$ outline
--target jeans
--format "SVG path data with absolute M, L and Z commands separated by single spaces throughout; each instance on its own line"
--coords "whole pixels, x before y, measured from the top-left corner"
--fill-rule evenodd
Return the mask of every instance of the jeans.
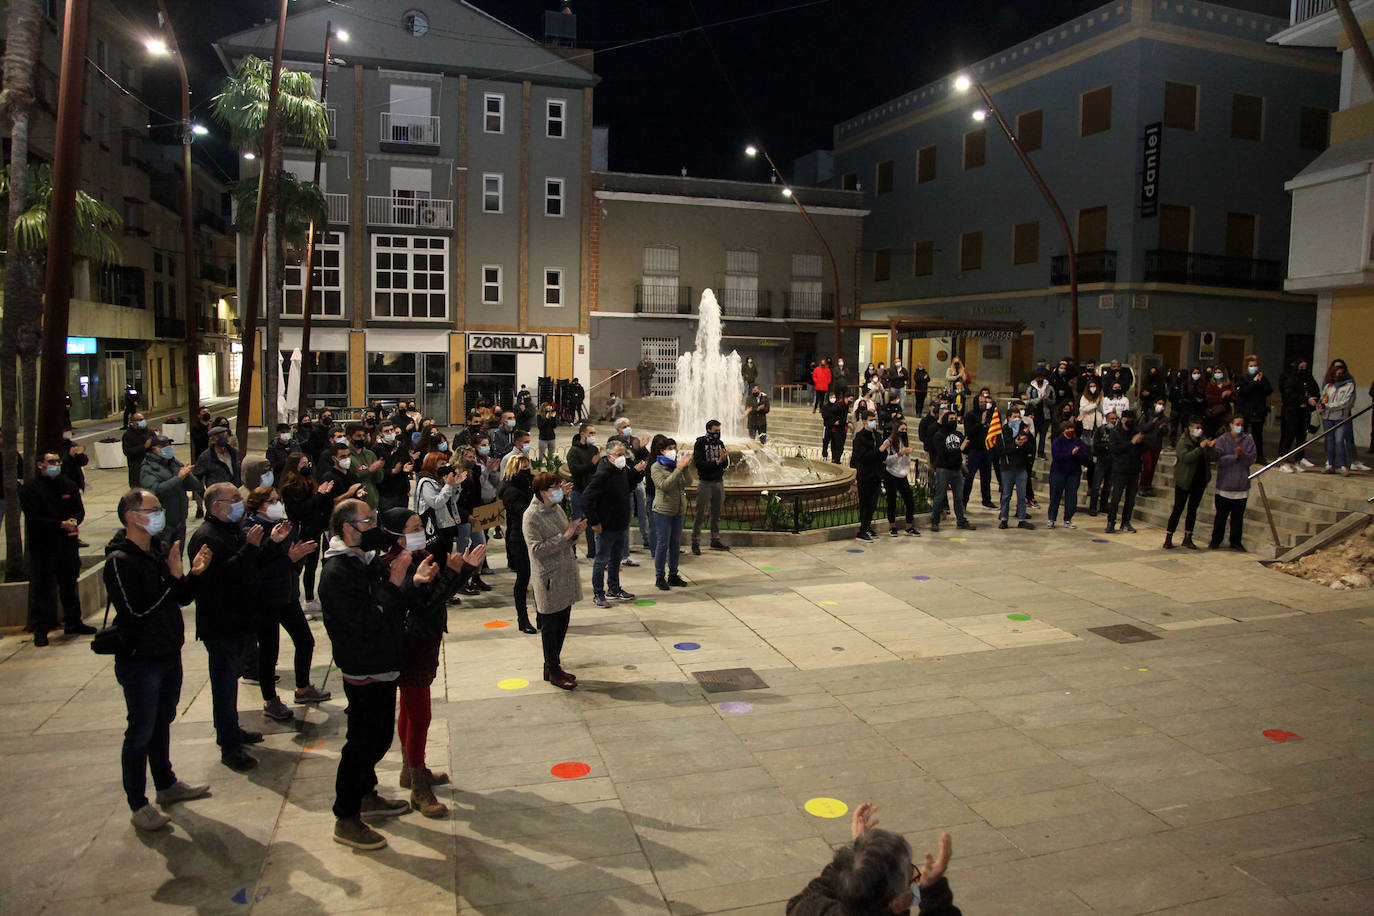
M 1328 433 L 1324 438 L 1326 461 L 1327 465 L 1334 468 L 1348 467 L 1351 461 L 1351 457 L 1347 452 L 1347 444 L 1344 430 L 1333 433 Z M 1323 419 L 1323 430 L 1330 430 L 1341 422 Z M 1354 424 L 1346 427 L 1347 431 Z
M 355 818 L 359 815 L 362 799 L 376 788 L 377 780 L 375 768 L 390 748 L 395 726 L 397 685 L 394 681 L 357 684 L 344 680 L 344 691 L 347 702 L 347 731 L 336 774 L 335 799 L 332 810 L 336 818 Z
M 628 529 L 613 531 L 603 529 L 597 540 L 597 547 L 593 567 L 592 581 L 594 594 L 605 597 L 604 581 L 608 573 L 611 593 L 620 591 L 620 563 L 625 551 L 629 536 Z
M 644 485 L 642 481 L 630 491 L 630 497 L 631 511 L 638 521 L 641 547 L 652 554 L 654 550 L 654 529 L 649 520 L 649 512 L 650 504 L 647 498 Z M 628 558 L 629 554 L 629 539 L 627 538 L 624 556 Z
M 574 490 L 571 495 L 571 521 L 576 521 L 584 517 L 581 506 L 582 498 L 582 492 Z M 597 545 L 597 535 L 589 526 L 585 533 L 587 541 L 587 557 L 595 556 Z M 574 545 L 574 556 L 577 549 Z
M 1214 498 L 1215 518 L 1210 543 L 1211 548 L 1219 547 L 1227 525 L 1228 517 L 1230 524 L 1230 536 L 1229 543 L 1233 546 L 1240 546 L 1242 541 L 1243 518 L 1249 498 L 1231 499 L 1215 494 Z
M 270 701 L 277 696 L 275 681 L 275 670 L 279 656 L 280 632 L 284 627 L 290 637 L 294 647 L 294 664 L 295 686 L 300 689 L 309 686 L 312 655 L 315 642 L 299 600 L 294 600 L 288 603 L 265 606 L 262 621 L 258 634 L 258 678 L 264 701 Z
M 905 507 L 906 524 L 908 528 L 914 527 L 914 494 L 909 480 L 905 477 L 897 477 L 885 472 L 883 479 L 886 495 L 886 505 L 889 524 L 892 528 L 896 527 L 897 499 L 899 495 Z
M 83 616 L 77 582 L 80 571 L 80 560 L 76 537 L 64 537 L 62 541 L 52 545 L 30 544 L 31 575 L 28 594 L 29 630 L 45 633 L 56 626 L 56 605 L 53 600 L 53 591 L 55 587 L 62 608 L 65 626 L 80 625 Z
M 1000 471 L 1000 501 L 999 520 L 1005 521 L 1009 519 L 1010 500 L 1014 489 L 1017 499 L 1016 517 L 1018 521 L 1024 521 L 1026 517 L 1026 490 L 1028 478 L 1028 472 L 1024 469 L 1008 469 Z
M 556 448 L 556 440 L 552 439 L 546 440 L 541 438 L 538 442 L 538 457 L 555 454 Z
M 1111 463 L 1108 459 L 1098 458 L 1093 465 L 1090 486 L 1090 512 L 1095 513 L 1106 506 L 1110 496 Z
M 1081 473 L 1064 474 L 1051 472 L 1049 480 L 1049 503 L 1048 518 L 1051 523 L 1057 521 L 1060 504 L 1062 499 L 1064 510 L 1064 523 L 1070 523 L 1076 511 L 1076 501 L 1081 478 Z
M 212 699 L 212 716 L 216 734 L 216 740 L 223 753 L 227 753 L 239 747 L 243 742 L 243 731 L 239 724 L 237 706 L 239 679 L 241 675 L 248 637 L 236 636 L 203 639 L 209 662 L 209 681 Z
M 1183 515 L 1186 505 L 1185 533 L 1191 535 L 1196 523 L 1197 510 L 1199 506 L 1206 488 L 1206 480 L 1199 474 L 1190 488 L 1175 486 L 1174 501 L 1167 525 L 1167 531 L 1171 534 L 1176 531 L 1179 520 Z
M 966 505 L 973 491 L 975 477 L 981 477 L 981 489 L 982 501 L 985 505 L 991 503 L 991 457 L 989 452 L 984 449 L 974 450 L 970 448 L 967 454 L 967 469 L 962 492 L 962 500 Z
M 656 512 L 651 514 L 654 531 L 654 561 L 656 578 L 665 578 L 665 567 L 668 575 L 677 575 L 682 534 L 685 522 L 685 515 L 668 515 Z
M 170 726 L 176 715 L 182 683 L 181 657 L 179 653 L 167 659 L 144 659 L 116 657 L 114 667 L 116 679 L 124 692 L 128 722 L 121 751 L 121 764 L 123 784 L 130 810 L 135 812 L 149 803 L 146 794 L 146 771 L 151 769 L 155 787 L 160 790 L 168 788 L 177 781 L 170 760 Z
M 947 489 L 953 488 L 952 504 L 954 513 L 961 524 L 966 522 L 962 492 L 963 482 L 961 469 L 936 468 L 930 520 L 932 525 L 938 524 L 948 498 Z
M 699 545 L 704 518 L 709 508 L 709 528 L 712 541 L 719 541 L 719 519 L 723 504 L 723 481 L 703 481 L 699 480 L 697 486 L 695 517 L 691 540 L 692 545 Z
M 1139 477 L 1133 473 L 1129 475 L 1113 475 L 1111 482 L 1111 491 L 1107 509 L 1108 525 L 1112 526 L 1116 524 L 1117 514 L 1123 494 L 1125 498 L 1125 504 L 1122 509 L 1120 519 L 1123 526 L 1129 525 L 1131 521 L 1139 484 Z

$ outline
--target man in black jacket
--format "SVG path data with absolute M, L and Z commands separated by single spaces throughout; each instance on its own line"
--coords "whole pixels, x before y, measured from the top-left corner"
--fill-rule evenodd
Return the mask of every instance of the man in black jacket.
M 277 434 L 270 440 L 265 450 L 265 457 L 273 472 L 275 481 L 279 483 L 283 479 L 286 460 L 288 455 L 302 450 L 301 445 L 293 438 L 290 424 L 284 423 L 277 423 Z
M 408 801 L 382 798 L 378 793 L 375 766 L 389 750 L 395 729 L 395 713 L 406 599 L 402 590 L 410 564 L 410 551 L 400 551 L 387 574 L 374 560 L 375 552 L 397 543 L 379 524 L 377 514 L 361 500 L 351 499 L 338 503 L 329 521 L 333 536 L 325 556 L 319 587 L 324 623 L 341 676 L 348 705 L 347 733 L 337 769 L 333 810 L 336 820 L 334 841 L 368 851 L 386 846 L 386 839 L 364 823 L 363 818 L 374 819 L 409 811 Z M 430 582 L 438 568 L 431 561 L 416 569 L 416 582 Z
M 40 647 L 48 645 L 48 631 L 56 627 L 56 606 L 52 596 L 55 587 L 63 610 L 66 635 L 91 635 L 96 630 L 83 622 L 77 580 L 80 572 L 79 527 L 84 519 L 84 506 L 76 482 L 62 474 L 62 460 L 56 453 L 46 453 L 37 460 L 37 475 L 19 487 L 19 500 L 23 515 L 31 565 L 28 625 L 33 634 L 33 644 Z
M 1119 425 L 1119 416 L 1114 411 L 1106 414 L 1103 423 L 1097 427 L 1092 436 L 1092 452 L 1094 461 L 1090 486 L 1089 514 L 1095 518 L 1098 514 L 1100 509 L 1105 510 L 1109 499 L 1111 483 L 1113 456 L 1111 445 L 1111 434 Z
M 229 443 L 229 429 L 225 426 L 216 426 L 210 430 L 210 446 L 194 461 L 194 473 L 206 488 L 218 483 L 229 483 L 235 487 L 242 486 L 241 468 L 239 454 Z
M 824 428 L 822 450 L 822 458 L 825 458 L 828 451 L 832 463 L 840 463 L 845 448 L 849 400 L 839 396 L 836 392 L 832 391 L 827 396 L 821 407 L 821 415 Z
M 598 465 L 582 496 L 581 504 L 590 529 L 596 532 L 597 542 L 592 578 L 595 604 L 603 608 L 611 607 L 607 597 L 630 601 L 635 595 L 624 590 L 620 583 L 620 564 L 628 548 L 630 513 L 630 491 L 640 483 L 646 464 L 643 460 L 629 467 L 624 441 L 614 439 L 607 445 L 607 455 Z M 607 573 L 609 578 L 609 591 L 604 587 Z
M 695 439 L 693 454 L 693 466 L 697 474 L 697 486 L 695 518 L 690 546 L 694 555 L 700 555 L 700 537 L 704 519 L 709 510 L 710 548 L 724 551 L 729 549 L 719 538 L 719 519 L 723 504 L 723 476 L 730 463 L 728 452 L 721 439 L 721 422 L 713 419 L 707 421 L 706 434 Z
M 346 442 L 329 445 L 322 455 L 321 464 L 317 465 L 317 478 L 320 483 L 332 482 L 332 494 L 336 504 L 344 499 L 351 498 L 363 498 L 365 487 L 352 468 L 352 450 Z
M 898 405 L 904 412 L 906 389 L 910 379 L 910 372 L 903 364 L 899 357 L 889 371 L 889 390 L 896 392 Z M 917 406 L 916 411 L 920 411 L 921 407 Z
M 408 438 L 403 437 L 394 423 L 389 419 L 382 424 L 380 437 L 373 447 L 374 453 L 384 462 L 383 476 L 377 485 L 379 496 L 378 512 L 383 512 L 391 508 L 401 508 L 407 505 L 410 486 L 410 478 L 417 455 L 410 452 Z
M 1107 504 L 1107 521 L 1106 533 L 1115 533 L 1117 514 L 1123 493 L 1125 497 L 1125 505 L 1121 515 L 1121 531 L 1135 534 L 1131 521 L 1142 468 L 1142 453 L 1148 448 L 1144 433 L 1136 428 L 1136 416 L 1134 411 L 1128 409 L 1122 412 L 1119 425 L 1108 434 L 1108 443 L 1111 454 L 1110 485 L 1110 498 Z
M 182 606 L 194 600 L 196 583 L 210 562 L 211 550 L 206 546 L 194 560 L 188 577 L 183 575 L 180 543 L 168 550 L 158 535 L 165 529 L 165 514 L 156 496 L 148 490 L 137 489 L 126 492 L 117 505 L 117 515 L 125 530 L 116 533 L 105 548 L 104 583 L 115 612 L 114 625 L 121 639 L 114 661 L 114 674 L 125 695 L 128 722 L 121 752 L 123 784 L 135 828 L 148 832 L 166 826 L 171 820 L 150 804 L 146 795 L 146 771 L 151 768 L 158 806 L 200 797 L 209 792 L 209 785 L 190 785 L 176 778 L 170 759 L 170 726 L 175 717 L 182 683 L 181 649 L 185 639 Z
M 939 532 L 939 521 L 947 499 L 952 502 L 958 528 L 972 530 L 976 527 L 967 521 L 962 494 L 963 485 L 962 468 L 964 457 L 968 449 L 968 439 L 957 430 L 958 423 L 956 414 L 942 404 L 938 426 L 931 434 L 932 453 L 931 463 L 935 473 L 930 522 L 930 531 Z
M 872 528 L 872 522 L 890 443 L 879 431 L 877 417 L 866 410 L 861 410 L 857 418 L 862 427 L 853 439 L 850 467 L 855 468 L 859 502 L 859 528 L 856 539 L 868 542 L 876 540 Z
M 975 478 L 980 478 L 982 503 L 983 508 L 996 508 L 991 497 L 991 459 L 986 442 L 992 415 L 996 407 L 991 395 L 985 391 L 979 395 L 979 402 L 969 411 L 964 420 L 964 430 L 967 442 L 967 463 L 963 493 L 963 499 L 966 505 L 973 491 Z
M 570 505 L 572 522 L 584 518 L 583 494 L 602 456 L 600 450 L 596 445 L 596 429 L 594 425 L 583 421 L 566 454 L 567 466 L 573 486 Z M 588 528 L 587 535 L 587 559 L 593 559 L 596 552 L 596 534 Z
M 241 773 L 256 766 L 258 761 L 244 750 L 244 745 L 262 742 L 262 733 L 247 732 L 239 725 L 237 704 L 239 682 L 250 639 L 257 631 L 258 575 L 259 553 L 266 531 L 260 526 L 253 526 L 246 534 L 239 525 L 244 513 L 244 501 L 238 489 L 231 484 L 219 482 L 205 491 L 206 518 L 190 539 L 189 554 L 196 557 L 205 546 L 211 550 L 211 562 L 201 575 L 196 604 L 196 631 L 207 652 L 214 726 L 223 764 Z M 271 538 L 279 542 L 289 534 L 290 522 L 282 522 L 274 528 Z
M 744 401 L 744 413 L 746 420 L 747 430 L 751 438 L 756 439 L 761 443 L 767 443 L 767 417 L 770 410 L 770 400 L 767 394 L 763 393 L 757 384 L 753 384 Z
M 1008 410 L 1008 419 L 996 440 L 996 451 L 999 473 L 1001 499 L 999 513 L 999 529 L 1009 528 L 1010 502 L 1014 490 L 1017 498 L 1016 514 L 1019 528 L 1033 529 L 1035 525 L 1027 520 L 1026 511 L 1029 470 L 1035 456 L 1035 447 L 1033 434 L 1023 420 L 1019 408 L 1013 407 Z
M 148 422 L 141 413 L 135 412 L 121 438 L 121 449 L 126 458 L 126 464 L 130 488 L 136 488 L 139 484 L 142 461 L 150 445 L 153 434 L 148 427 Z

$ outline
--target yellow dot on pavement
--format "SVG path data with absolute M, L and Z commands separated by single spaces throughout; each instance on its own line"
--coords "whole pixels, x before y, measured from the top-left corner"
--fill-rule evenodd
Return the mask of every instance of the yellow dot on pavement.
M 823 606 L 837 606 L 839 602 L 835 601 L 822 601 L 818 603 Z
M 499 681 L 497 685 L 499 689 L 508 690 L 515 690 L 522 689 L 529 686 L 529 680 L 518 678 L 510 678 Z
M 808 800 L 803 807 L 808 813 L 818 817 L 831 819 L 842 817 L 849 811 L 848 806 L 842 801 L 826 797 L 819 797 Z
M 951 537 L 947 539 L 953 542 L 963 542 L 967 541 L 967 538 L 963 537 Z

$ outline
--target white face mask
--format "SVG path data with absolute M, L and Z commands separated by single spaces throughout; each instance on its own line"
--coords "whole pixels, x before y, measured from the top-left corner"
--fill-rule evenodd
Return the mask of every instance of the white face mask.
M 1157 414 L 1161 414 L 1164 410 L 1164 405 L 1160 404 L 1156 404 L 1153 411 Z
M 383 435 L 383 441 L 388 444 L 391 444 L 395 442 L 396 437 L 394 433 L 388 433 Z
M 1202 431 L 1200 428 L 1190 428 L 1189 432 L 1192 438 L 1197 439 L 1201 437 Z
M 632 426 L 626 425 L 621 431 L 622 436 L 628 436 L 632 435 Z
M 674 449 L 667 449 L 661 453 L 663 457 L 670 461 L 677 461 L 677 451 Z
M 832 396 L 827 400 L 832 404 L 836 402 L 836 397 Z
M 1234 436 L 1239 436 L 1244 434 L 1244 425 L 1233 425 L 1231 429 Z
M 424 532 L 413 532 L 405 534 L 405 549 L 411 551 L 416 551 L 423 550 L 426 545 L 426 538 Z
M 265 518 L 276 521 L 284 519 L 287 515 L 284 507 L 280 502 L 276 502 L 265 505 L 263 514 Z
M 878 427 L 878 421 L 871 419 L 867 421 L 867 428 L 870 430 L 876 430 Z
M 1199 380 L 1201 376 L 1200 373 L 1191 373 L 1191 377 L 1193 381 Z
M 591 435 L 587 435 L 583 437 L 583 444 L 590 446 L 595 446 L 595 436 Z
M 626 459 L 624 455 L 618 455 L 613 460 L 613 465 L 618 469 L 624 469 L 626 465 Z

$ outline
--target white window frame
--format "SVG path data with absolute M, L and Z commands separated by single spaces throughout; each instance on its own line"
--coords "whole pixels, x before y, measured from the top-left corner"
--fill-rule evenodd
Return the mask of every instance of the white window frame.
M 369 310 L 373 320 L 392 320 L 434 322 L 448 322 L 452 306 L 450 288 L 451 257 L 447 238 L 439 236 L 376 233 L 371 236 L 369 266 L 372 295 Z M 414 283 L 414 259 L 417 254 L 441 257 L 442 286 L 437 291 L 431 288 L 423 291 L 427 296 L 439 291 L 443 295 L 444 311 L 442 315 L 431 315 L 427 303 L 425 316 L 415 316 L 412 303 L 407 301 L 406 314 L 397 315 L 393 298 L 389 315 L 382 315 L 377 313 L 377 298 L 380 294 L 409 296 L 417 292 Z M 377 255 L 383 251 L 393 255 L 404 254 L 407 258 L 407 285 L 403 288 L 392 285 L 383 287 L 378 284 Z M 439 246 L 428 245 L 422 249 L 416 248 L 416 241 L 422 239 L 429 243 L 439 241 Z M 436 272 L 427 267 L 423 274 L 432 277 Z M 404 239 L 405 245 L 394 245 L 389 242 Z M 383 239 L 390 240 L 386 245 L 380 244 Z M 389 268 L 386 273 L 395 273 L 394 268 Z
M 545 197 L 544 216 L 562 219 L 566 212 L 564 191 L 565 187 L 565 182 L 563 178 L 553 177 L 545 177 Z M 556 202 L 557 206 L 557 212 L 550 212 L 550 206 Z M 550 194 L 550 187 L 556 185 L 557 194 Z
M 344 232 L 326 230 L 316 239 L 314 272 L 318 275 L 312 287 L 312 295 L 318 295 L 320 308 L 312 311 L 312 316 L 327 318 L 341 318 L 345 316 L 346 298 L 345 279 L 349 276 L 346 270 L 346 241 Z M 284 268 L 283 284 L 285 292 L 303 293 L 304 260 L 295 265 L 287 264 Z M 301 318 L 303 310 L 289 310 L 285 293 L 282 298 L 282 315 L 289 318 Z M 330 293 L 338 296 L 338 310 L 330 310 L 326 306 Z M 337 266 L 328 266 L 325 262 L 326 254 L 337 253 Z
M 567 135 L 567 99 L 555 98 L 546 99 L 546 137 L 552 139 L 565 139 Z M 556 122 L 560 131 L 555 135 L 551 129 Z M 557 114 L 555 117 L 554 110 L 557 106 Z
M 504 178 L 502 173 L 482 173 L 482 212 L 500 214 L 504 212 L 503 204 L 504 200 L 503 188 Z M 495 191 L 497 207 L 493 210 L 488 207 L 488 181 L 494 179 L 496 183 Z
M 504 134 L 505 95 L 500 93 L 484 93 L 483 100 L 483 129 L 485 133 L 494 134 Z M 489 129 L 488 118 L 494 115 L 498 120 L 498 126 L 496 130 Z M 496 101 L 497 109 L 494 113 L 489 106 L 492 101 Z
M 498 264 L 488 264 L 482 266 L 482 304 L 487 305 L 501 305 L 503 300 L 503 266 Z M 488 280 L 488 271 L 495 271 L 495 280 Z M 495 298 L 490 298 L 487 291 L 493 287 L 495 291 Z
M 544 272 L 544 307 L 561 307 L 565 306 L 563 288 L 564 269 L 560 267 L 545 267 Z M 550 291 L 557 291 L 558 300 L 555 304 L 548 301 Z M 548 281 L 551 274 L 557 274 L 557 283 L 551 285 Z

